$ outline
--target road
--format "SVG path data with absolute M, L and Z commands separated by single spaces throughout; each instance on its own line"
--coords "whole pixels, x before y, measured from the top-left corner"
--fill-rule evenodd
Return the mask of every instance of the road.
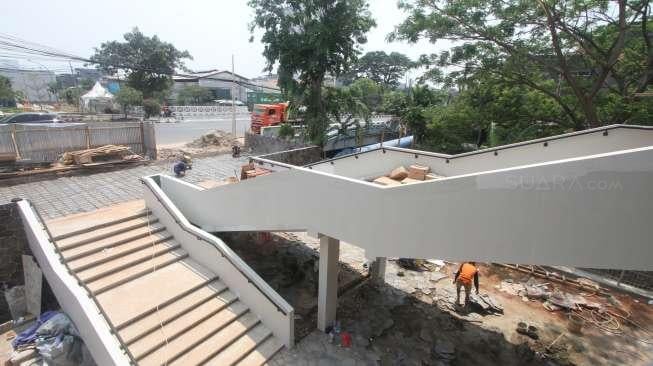
M 222 118 L 220 119 L 184 120 L 175 123 L 171 122 L 170 123 L 162 122 L 155 125 L 157 145 L 168 145 L 189 142 L 210 131 L 217 130 L 221 130 L 231 132 L 232 126 L 232 122 L 231 118 Z M 243 136 L 245 131 L 249 129 L 250 121 L 248 116 L 239 115 L 236 120 L 237 124 L 236 129 L 238 136 Z

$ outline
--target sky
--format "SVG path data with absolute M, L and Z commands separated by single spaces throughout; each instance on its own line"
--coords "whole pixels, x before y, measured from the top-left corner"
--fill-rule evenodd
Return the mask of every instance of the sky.
M 122 35 L 137 26 L 147 36 L 158 35 L 160 39 L 171 43 L 179 49 L 189 51 L 194 59 L 186 63 L 191 70 L 231 69 L 231 55 L 235 57 L 235 72 L 250 78 L 264 74 L 265 60 L 262 55 L 263 45 L 259 42 L 260 34 L 255 34 L 255 42 L 249 43 L 250 33 L 248 27 L 253 13 L 246 0 L 115 0 L 102 2 L 85 0 L 34 0 L 30 1 L 8 1 L 3 6 L 4 15 L 0 23 L 0 34 L 9 35 L 55 48 L 83 57 L 89 57 L 93 52 L 93 48 L 108 40 L 123 40 Z M 362 46 L 364 52 L 380 50 L 388 52 L 397 51 L 416 59 L 420 54 L 438 52 L 447 44 L 431 44 L 425 40 L 412 45 L 402 42 L 387 43 L 386 37 L 406 16 L 396 7 L 396 0 L 370 0 L 370 10 L 378 25 L 368 33 L 368 43 Z M 36 59 L 31 61 L 21 61 L 21 67 L 38 68 L 49 68 L 56 72 L 61 72 L 68 67 L 67 63 L 51 63 Z M 412 78 L 419 75 L 408 75 Z

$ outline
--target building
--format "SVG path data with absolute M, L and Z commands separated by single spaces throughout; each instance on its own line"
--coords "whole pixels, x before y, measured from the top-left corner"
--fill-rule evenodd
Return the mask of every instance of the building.
M 229 71 L 211 70 L 194 72 L 183 76 L 173 76 L 174 81 L 171 98 L 176 101 L 178 93 L 185 87 L 190 86 L 199 86 L 209 89 L 213 94 L 216 99 L 232 99 L 231 91 L 233 86 L 232 79 L 232 73 Z M 244 103 L 247 101 L 247 92 L 249 88 L 241 83 L 250 83 L 249 79 L 237 74 L 233 74 L 238 85 L 234 88 L 235 92 L 235 99 Z
M 0 75 L 7 77 L 11 81 L 12 89 L 23 94 L 28 101 L 32 103 L 37 102 L 42 102 L 49 103 L 57 101 L 57 96 L 48 91 L 49 84 L 56 82 L 56 76 L 52 71 L 46 70 L 36 70 L 12 68 L 0 68 Z

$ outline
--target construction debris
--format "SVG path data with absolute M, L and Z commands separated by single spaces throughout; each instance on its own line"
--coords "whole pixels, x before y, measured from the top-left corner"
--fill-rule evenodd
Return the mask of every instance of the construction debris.
M 392 170 L 389 174 L 372 179 L 373 182 L 384 186 L 395 186 L 403 184 L 409 184 L 422 182 L 426 180 L 430 180 L 443 178 L 443 176 L 432 173 L 430 167 L 417 164 L 412 164 L 407 170 L 404 166 L 400 166 Z
M 401 182 L 399 182 L 388 177 L 383 176 L 373 180 L 373 182 L 384 186 L 397 186 L 401 185 Z
M 266 175 L 273 172 L 271 170 L 256 166 L 252 163 L 241 166 L 241 171 L 240 180 L 251 179 L 259 176 Z
M 142 157 L 133 153 L 127 146 L 121 145 L 106 145 L 96 148 L 76 151 L 64 152 L 59 161 L 64 165 L 84 165 L 94 163 L 102 163 L 122 161 L 137 161 L 142 160 Z
M 205 134 L 191 142 L 185 145 L 188 147 L 195 148 L 218 147 L 222 147 L 231 149 L 233 145 L 240 146 L 241 144 L 237 139 L 237 138 L 230 133 L 220 130 L 216 130 Z
M 398 181 L 400 181 L 408 177 L 408 172 L 405 167 L 401 166 L 392 171 L 389 175 L 389 178 Z

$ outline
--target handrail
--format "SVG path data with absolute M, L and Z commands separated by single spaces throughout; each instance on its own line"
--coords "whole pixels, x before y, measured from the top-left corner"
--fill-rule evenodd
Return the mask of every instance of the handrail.
M 153 181 L 152 176 L 141 178 L 141 182 L 151 191 L 157 200 L 180 227 L 183 230 L 201 240 L 213 246 L 221 255 L 224 258 L 242 274 L 248 281 L 276 307 L 277 311 L 281 312 L 284 316 L 288 316 L 291 309 L 283 309 L 288 304 L 280 304 L 267 293 L 258 282 L 264 282 L 254 271 L 254 276 L 251 275 L 245 272 L 240 268 L 243 266 L 249 266 L 245 263 L 235 263 L 230 256 L 225 254 L 215 242 L 215 239 L 205 232 L 192 226 L 187 226 L 185 218 L 181 219 L 168 204 L 168 203 L 162 200 L 156 188 L 152 187 Z
M 268 159 L 260 157 L 250 157 L 250 163 L 254 161 L 255 161 L 260 165 L 268 164 L 272 167 L 277 167 L 275 166 L 283 167 L 289 169 L 293 169 L 298 167 L 296 166 L 291 164 L 283 163 Z
M 53 245 L 55 251 L 59 257 L 60 263 L 64 266 L 68 273 L 70 275 L 74 278 L 78 285 L 84 289 L 109 326 L 111 333 L 119 340 L 121 349 L 125 351 L 130 360 L 130 364 L 136 365 L 136 359 L 129 349 L 130 348 L 124 346 L 125 342 L 122 338 L 95 296 L 92 295 L 92 291 L 88 287 L 70 267 L 59 249 L 55 244 L 54 237 L 48 228 L 42 216 L 34 204 L 30 201 L 26 200 L 30 206 L 31 209 L 45 232 L 46 232 L 48 241 Z
M 608 131 L 619 129 L 653 130 L 653 126 L 647 126 L 615 124 L 607 126 L 548 137 L 531 140 L 505 145 L 468 152 L 453 155 L 440 153 L 394 147 L 381 147 L 374 149 L 361 152 L 357 152 L 336 157 L 305 165 L 309 169 L 313 166 L 321 164 L 328 163 L 338 160 L 381 150 L 388 150 L 400 152 L 441 158 L 448 160 L 452 160 L 469 156 L 476 155 L 510 149 L 514 148 L 564 139 L 577 136 L 601 132 L 607 136 Z

